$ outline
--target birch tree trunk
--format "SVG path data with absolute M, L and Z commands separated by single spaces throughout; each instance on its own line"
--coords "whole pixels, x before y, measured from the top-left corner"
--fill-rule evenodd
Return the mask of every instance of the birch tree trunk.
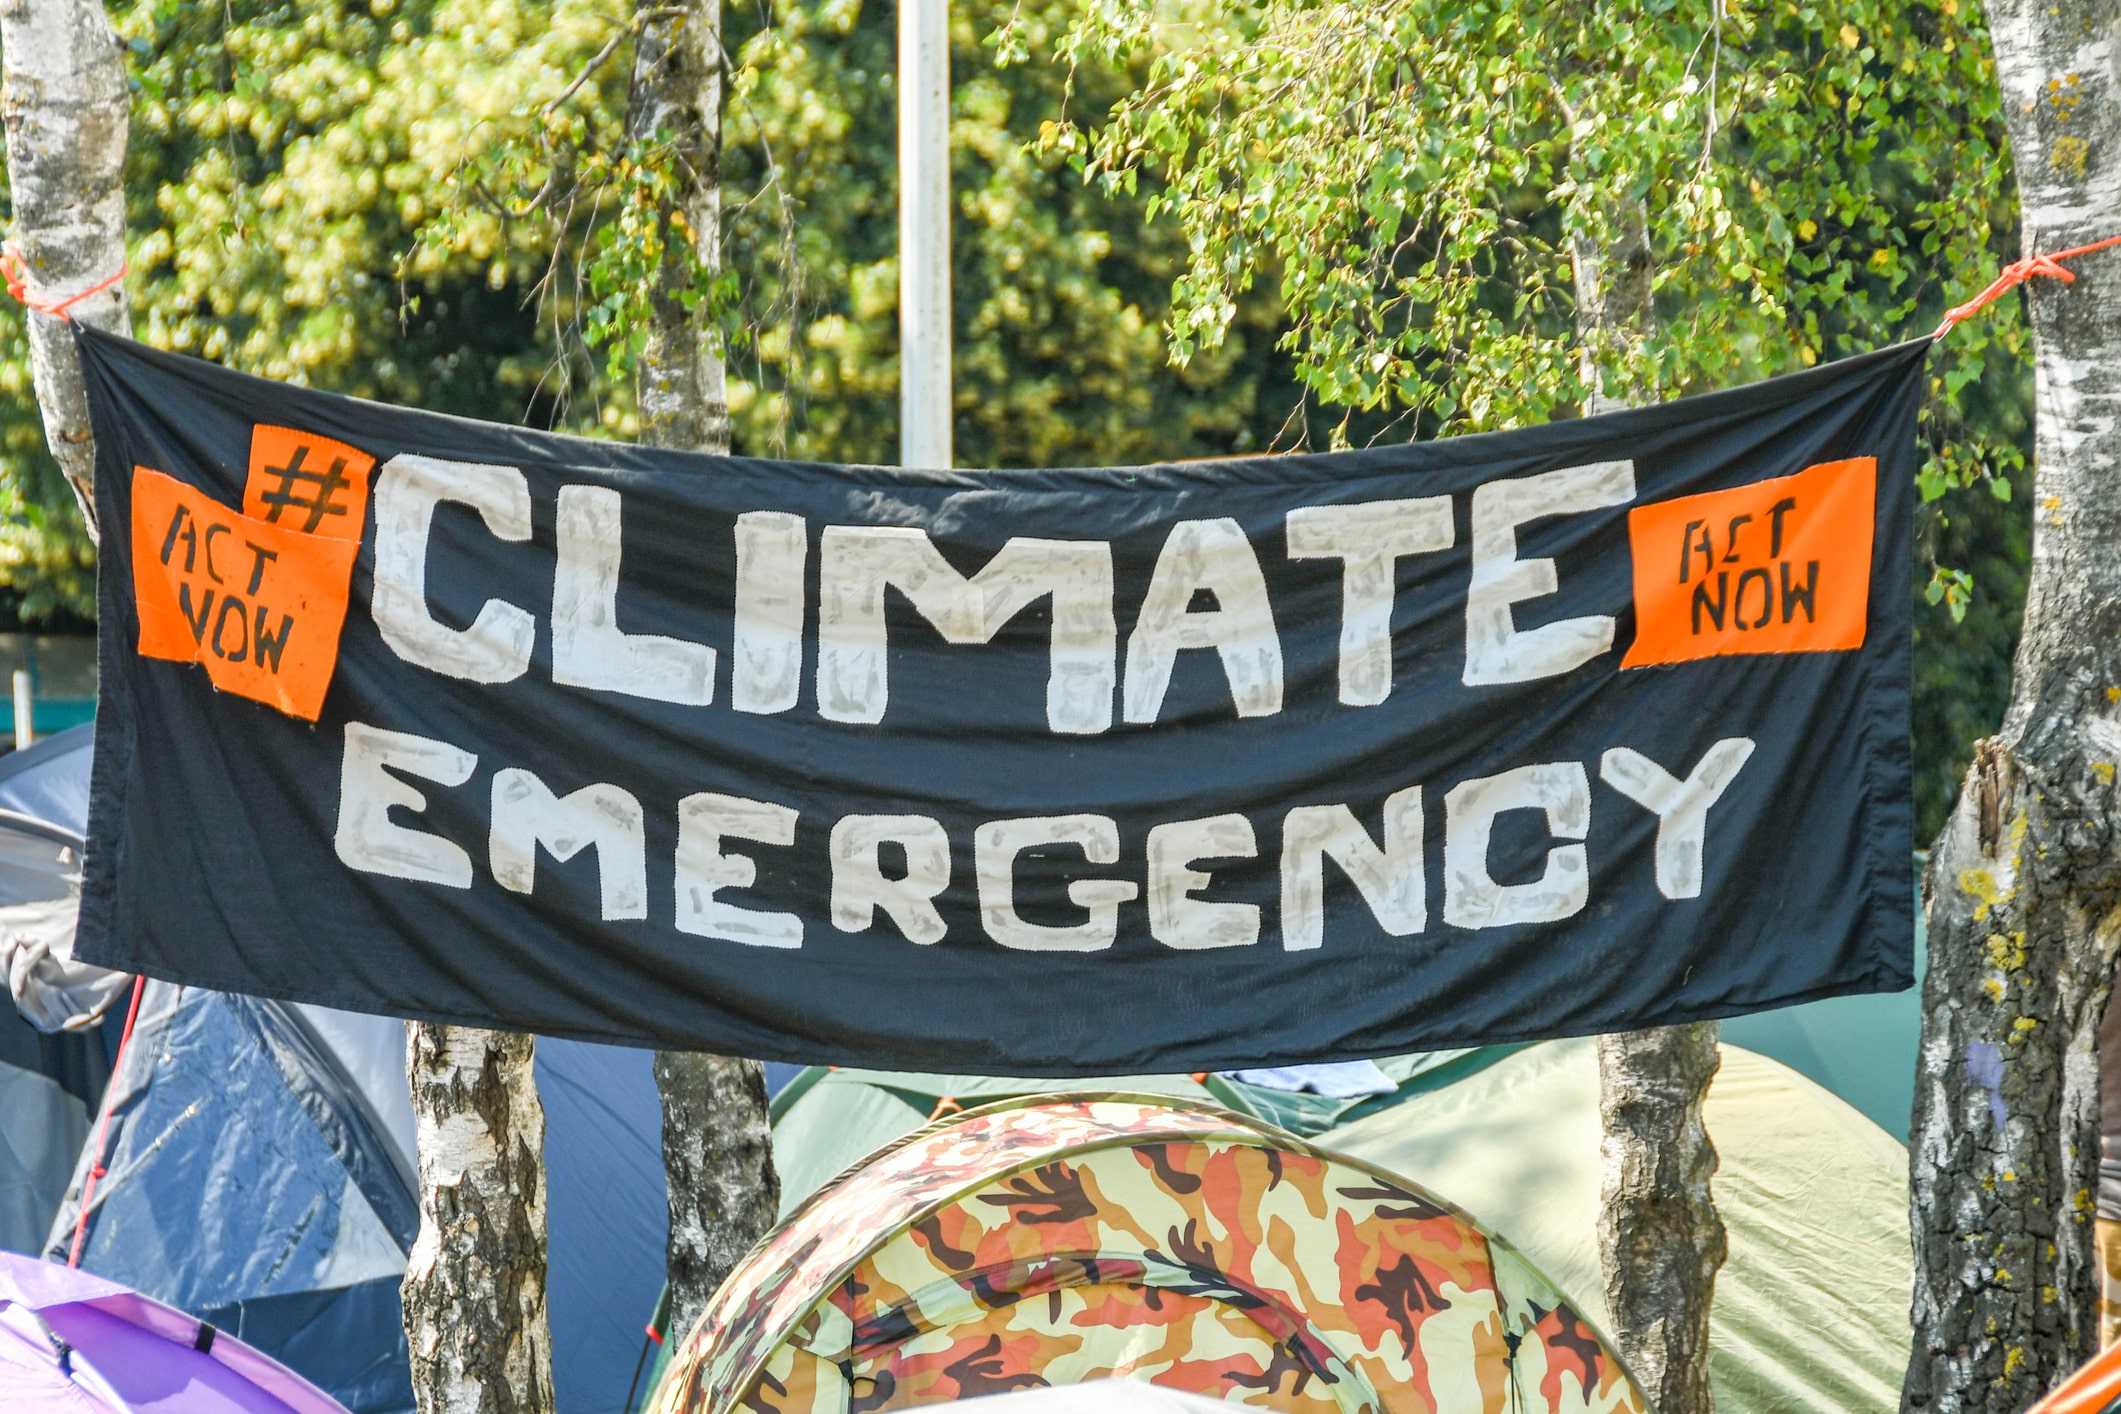
M 1709 1191 L 1718 1160 L 1703 1123 L 1702 1104 L 1718 1066 L 1718 1025 L 1706 1022 L 1603 1036 L 1598 1039 L 1601 1129 L 1601 1197 L 1597 1235 L 1613 1336 L 1654 1408 L 1662 1414 L 1707 1414 L 1714 1408 L 1708 1372 L 1710 1318 L 1715 1278 L 1727 1252 L 1726 1235 Z M 1594 388 L 1587 411 L 1606 412 L 1638 400 L 1601 386 L 1590 350 L 1600 340 L 1626 342 L 1646 335 L 1653 319 L 1651 256 L 1645 222 L 1638 216 L 1610 251 L 1579 235 L 1573 242 L 1579 332 L 1586 347 L 1585 373 Z
M 416 1118 L 421 1223 L 401 1291 L 419 1414 L 546 1414 L 553 1409 L 551 1350 L 546 1303 L 546 1227 L 543 1159 L 544 1119 L 533 1076 L 533 1036 L 419 1022 L 408 1024 L 408 1073 Z
M 1718 1025 L 1709 1021 L 1600 1037 L 1601 1200 L 1598 1235 L 1605 1289 L 1616 1341 L 1659 1414 L 1705 1414 L 1714 1408 L 1709 1379 L 1709 1330 L 1715 1278 L 1727 1254 L 1726 1235 L 1709 1190 L 1718 1159 L 1701 1119 L 1703 1100 L 1718 1067 Z
M 670 1231 L 666 1260 L 671 1299 L 669 1332 L 688 1332 L 737 1261 L 774 1225 L 780 1190 L 773 1162 L 763 1067 L 753 1061 L 696 1053 L 660 1052 L 654 1066 L 663 1105 L 663 1151 L 670 1196 Z
M 719 270 L 719 166 L 721 89 L 720 0 L 686 0 L 679 4 L 637 0 L 638 34 L 627 121 L 630 142 L 668 144 L 661 159 L 674 178 L 673 198 L 659 214 L 664 255 L 645 330 L 646 342 L 635 368 L 642 441 L 650 445 L 728 454 L 730 442 L 720 333 L 704 301 L 688 302 L 683 296 L 695 286 L 694 262 L 706 271 Z
M 2092 1220 L 2100 1137 L 2096 1041 L 2121 928 L 2121 816 L 2114 777 L 2121 758 L 2121 250 L 2082 258 L 2075 284 L 2040 279 L 2027 286 L 2037 354 L 2033 558 L 2010 706 L 1997 736 L 1979 744 L 1955 811 L 1933 849 L 1924 883 L 1930 942 L 1911 1159 L 1911 1222 L 1916 1262 L 1913 1351 L 1902 1405 L 1922 1411 L 2019 1411 L 2096 1348 L 2097 1281 Z M 2025 250 L 2051 252 L 2121 232 L 2121 105 L 2117 105 L 2115 6 L 2076 0 L 1992 0 L 1987 9 L 2019 186 Z
M 695 270 L 719 269 L 719 161 L 722 66 L 719 0 L 689 0 L 680 6 L 641 0 L 635 16 L 639 28 L 628 116 L 628 134 L 635 142 L 667 142 L 666 161 L 674 179 L 672 199 L 660 214 L 665 253 L 636 371 L 642 442 L 726 455 L 730 444 L 720 332 L 707 301 L 683 298 L 695 285 Z M 670 1333 L 686 1333 L 739 1258 L 772 1226 L 779 1203 L 763 1069 L 753 1061 L 695 1053 L 660 1052 L 653 1065 L 663 1109 L 663 1149 L 669 1201 L 667 1275 L 670 1286 Z
M 8 173 L 15 220 L 14 236 L 31 293 L 44 301 L 66 298 L 118 272 L 126 261 L 123 169 L 129 130 L 128 85 L 122 54 L 99 0 L 0 0 L 0 119 L 5 121 Z M 95 534 L 93 483 L 94 454 L 85 393 L 71 332 L 60 318 L 31 312 L 28 318 L 33 379 L 51 451 L 74 489 L 91 535 Z M 121 281 L 71 307 L 70 315 L 105 331 L 130 336 L 129 310 Z

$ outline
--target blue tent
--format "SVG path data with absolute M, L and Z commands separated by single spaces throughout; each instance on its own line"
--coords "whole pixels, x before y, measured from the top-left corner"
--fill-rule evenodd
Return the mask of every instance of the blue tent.
M 207 1320 L 289 1365 L 360 1414 L 392 1414 L 412 1407 L 398 1286 L 418 1226 L 413 1122 L 399 1021 L 150 982 L 134 1030 L 103 1098 L 110 1125 L 86 1230 L 82 1265 Z M 557 1405 L 570 1414 L 620 1414 L 639 1351 L 640 1324 L 661 1286 L 667 1217 L 660 1151 L 660 1111 L 647 1052 L 542 1039 L 536 1069 L 547 1122 L 548 1299 Z M 81 727 L 0 763 L 0 838 L 10 813 L 85 830 L 90 729 Z M 96 1157 L 81 1146 L 64 1206 L 37 1240 L 63 1261 L 77 1222 L 81 1189 Z M 9 861 L 0 841 L 0 879 Z
M 110 1126 L 81 1256 L 83 1266 L 185 1310 L 284 1362 L 361 1414 L 411 1408 L 397 1288 L 418 1224 L 414 1182 L 406 1158 L 316 1026 L 292 1006 L 151 982 L 105 1100 Z M 64 1261 L 72 1242 L 91 1143 L 48 1240 L 46 1255 Z
M 418 1224 L 408 1101 L 404 1093 L 402 1027 L 389 1021 L 151 982 L 109 1094 L 112 1122 L 82 1265 L 188 1310 L 290 1365 L 361 1414 L 411 1409 L 398 1285 Z M 639 1345 L 639 1323 L 661 1284 L 666 1212 L 660 1158 L 660 1117 L 647 1052 L 541 1040 L 536 1068 L 547 1119 L 548 1302 L 558 1405 L 569 1411 L 620 1411 Z M 87 1153 L 47 1251 L 62 1259 L 71 1240 Z

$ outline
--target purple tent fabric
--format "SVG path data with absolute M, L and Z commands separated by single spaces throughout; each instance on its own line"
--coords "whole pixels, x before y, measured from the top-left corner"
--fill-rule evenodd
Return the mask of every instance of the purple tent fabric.
M 347 1414 L 343 1406 L 268 1357 L 178 1311 L 109 1280 L 30 1257 L 0 1251 L 0 1386 L 8 1412 L 24 1414 Z

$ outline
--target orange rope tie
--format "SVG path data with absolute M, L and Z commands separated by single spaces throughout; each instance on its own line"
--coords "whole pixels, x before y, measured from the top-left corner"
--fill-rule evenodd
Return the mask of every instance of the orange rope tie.
M 28 308 L 70 322 L 71 317 L 67 311 L 74 305 L 117 284 L 129 271 L 129 260 L 123 260 L 117 271 L 83 290 L 59 300 L 49 301 L 34 297 L 29 289 L 20 251 L 15 242 L 10 240 L 0 245 L 0 278 L 4 278 L 8 294 Z
M 1972 299 L 1947 311 L 1932 338 L 1941 338 L 1960 322 L 1983 308 L 2006 292 L 2036 275 L 2058 278 L 2065 283 L 2074 282 L 2075 274 L 2059 262 L 2121 244 L 2121 234 L 2097 242 L 2044 255 L 2029 256 L 2006 265 L 1992 283 Z

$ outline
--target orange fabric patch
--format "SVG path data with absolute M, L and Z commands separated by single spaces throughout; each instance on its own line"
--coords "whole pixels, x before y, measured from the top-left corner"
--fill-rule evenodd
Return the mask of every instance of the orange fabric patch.
M 1838 651 L 1859 648 L 1866 633 L 1875 513 L 1876 460 L 1868 457 L 1815 465 L 1795 475 L 1638 507 L 1629 516 L 1637 632 L 1621 666 L 1629 668 L 1729 655 Z
M 330 440 L 262 424 L 254 430 L 243 514 L 188 485 L 147 467 L 134 468 L 132 517 L 133 578 L 141 628 L 138 649 L 143 657 L 202 663 L 216 688 L 259 701 L 302 719 L 316 721 L 333 674 L 363 527 L 372 458 Z
M 243 506 L 243 515 L 307 534 L 358 542 L 363 534 L 372 458 L 345 444 L 289 428 L 260 424 L 254 426 Z

